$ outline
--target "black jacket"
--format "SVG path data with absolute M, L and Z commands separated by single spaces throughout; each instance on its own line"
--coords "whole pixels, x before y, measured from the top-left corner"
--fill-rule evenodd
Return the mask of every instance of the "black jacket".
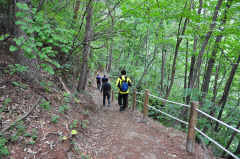
M 110 93 L 111 89 L 111 86 L 109 82 L 105 82 L 102 84 L 101 91 L 101 92 L 106 93 Z

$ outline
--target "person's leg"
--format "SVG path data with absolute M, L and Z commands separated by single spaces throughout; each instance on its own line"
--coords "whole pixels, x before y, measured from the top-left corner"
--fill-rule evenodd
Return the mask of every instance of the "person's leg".
M 105 103 L 106 93 L 103 93 L 103 106 L 105 106 Z
M 110 99 L 110 93 L 107 93 L 108 105 L 109 108 L 111 106 Z
M 127 101 L 128 97 L 127 99 L 128 95 L 129 94 L 123 94 L 123 110 L 125 110 L 127 103 Z
M 122 102 L 122 98 L 123 98 L 122 94 L 119 93 L 118 96 L 118 103 L 120 107 L 120 111 L 124 110 L 123 109 Z
M 98 81 L 97 86 L 98 90 L 100 87 L 100 83 Z

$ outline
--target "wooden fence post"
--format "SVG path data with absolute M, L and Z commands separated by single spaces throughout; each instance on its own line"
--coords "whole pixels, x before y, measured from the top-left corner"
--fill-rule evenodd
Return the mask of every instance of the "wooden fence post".
M 199 102 L 193 101 L 191 103 L 190 113 L 189 124 L 188 131 L 187 140 L 186 151 L 192 153 L 194 153 L 195 141 L 195 131 L 194 127 L 196 127 L 197 123 L 197 117 L 198 113 L 196 109 L 198 108 Z
M 136 88 L 134 88 L 133 91 L 133 100 L 132 104 L 133 102 L 132 106 L 132 110 L 135 110 L 136 106 Z
M 112 103 L 114 99 L 114 92 L 113 88 L 111 93 L 112 97 L 112 101 L 111 99 Z
M 143 110 L 143 121 L 145 122 L 148 115 L 148 110 L 149 96 L 149 91 L 147 88 L 145 91 L 144 105 Z

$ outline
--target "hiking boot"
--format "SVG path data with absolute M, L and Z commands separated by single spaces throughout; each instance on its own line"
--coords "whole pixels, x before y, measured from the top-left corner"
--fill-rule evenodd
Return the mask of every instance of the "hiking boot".
M 121 105 L 120 107 L 120 111 L 123 111 L 123 107 Z

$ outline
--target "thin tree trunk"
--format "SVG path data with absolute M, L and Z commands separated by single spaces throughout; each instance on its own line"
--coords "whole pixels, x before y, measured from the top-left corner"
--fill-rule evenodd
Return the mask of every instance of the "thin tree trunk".
M 203 94 L 200 100 L 203 105 L 202 101 L 203 102 L 206 97 L 206 96 L 208 92 L 210 81 L 211 76 L 213 67 L 214 67 L 216 57 L 219 46 L 220 43 L 224 35 L 222 34 L 220 35 L 218 35 L 215 41 L 215 43 L 210 57 L 208 61 L 207 71 L 206 69 L 204 76 L 204 81 L 202 85 L 201 92 L 203 92 Z M 224 12 L 224 16 L 223 18 L 220 26 L 224 25 L 225 23 L 226 25 L 227 18 L 228 8 L 229 10 L 232 0 L 229 0 L 227 4 L 227 7 Z M 222 31 L 223 32 L 225 28 L 223 28 Z M 221 26 L 219 29 L 221 30 Z
M 80 8 L 80 0 L 78 0 L 76 3 L 76 5 L 74 11 L 73 19 L 76 20 L 78 16 L 78 12 Z
M 234 138 L 237 133 L 235 130 L 232 134 L 232 135 L 229 140 L 225 148 L 228 149 L 230 146 Z M 237 130 L 240 126 L 240 119 L 236 127 Z M 222 155 L 222 158 L 224 158 L 226 153 L 225 150 Z
M 186 49 L 185 62 L 185 69 L 184 82 L 184 90 L 186 93 L 187 83 L 187 77 L 188 63 L 188 40 L 187 38 L 186 45 Z M 183 97 L 183 101 L 185 102 L 185 94 Z
M 190 87 L 188 88 L 192 89 L 193 88 L 199 72 L 200 66 L 201 68 L 202 57 L 209 40 L 213 32 L 214 27 L 215 28 L 218 15 L 219 10 L 223 1 L 224 0 L 218 0 L 218 2 L 216 6 L 212 20 L 212 23 L 211 23 L 209 32 L 205 35 L 205 39 L 204 40 L 200 51 L 199 52 L 199 53 L 196 63 L 193 74 L 192 78 L 190 82 Z
M 113 46 L 113 37 L 112 33 L 114 28 L 114 18 L 111 12 L 109 7 L 108 6 L 109 13 L 111 18 L 112 26 L 110 31 L 109 34 L 111 38 L 110 46 L 109 55 L 108 64 L 107 68 L 107 72 L 110 73 L 111 72 L 112 60 Z
M 113 42 L 111 41 L 110 45 L 109 56 L 108 63 L 107 72 L 110 73 L 111 72 L 112 58 Z
M 147 72 L 152 63 L 155 59 L 155 57 L 157 53 L 158 48 L 156 44 L 155 45 L 152 59 L 151 60 L 148 64 L 147 66 L 146 64 L 146 68 L 145 66 L 144 71 L 141 77 L 137 83 L 136 87 L 137 89 L 140 85 L 144 76 Z M 155 34 L 156 36 L 156 41 L 158 38 L 158 31 L 162 22 L 162 19 L 161 22 L 159 24 Z
M 173 86 L 175 74 L 176 68 L 176 62 L 178 54 L 178 52 L 181 42 L 183 38 L 181 37 L 179 38 L 178 36 L 177 41 L 177 42 L 174 55 L 172 70 L 171 75 L 170 84 L 168 88 L 167 92 L 165 96 L 165 99 L 169 99 L 168 98 L 171 92 Z M 183 36 L 185 33 L 186 27 L 188 22 L 188 18 L 186 18 L 184 24 L 181 35 Z M 180 30 L 180 25 L 179 28 Z M 164 102 L 163 105 L 165 104 Z
M 83 46 L 83 60 L 81 70 L 80 78 L 78 84 L 77 91 L 85 90 L 86 83 L 89 70 L 88 65 L 88 58 L 90 51 L 90 45 L 89 47 L 90 42 L 91 30 L 92 12 L 92 8 L 91 3 L 88 7 L 87 15 L 86 19 L 85 34 Z M 92 1 L 93 3 L 93 0 Z
M 197 50 L 198 37 L 195 32 L 194 38 L 193 49 L 193 53 L 191 59 L 190 69 L 188 81 L 188 85 L 187 94 L 190 90 L 191 91 L 190 85 L 192 78 L 195 65 L 195 63 L 196 59 L 195 54 Z M 180 119 L 185 119 L 188 115 L 187 116 L 188 112 L 188 108 L 184 107 L 181 112 L 179 116 Z M 202 10 L 202 4 L 203 4 L 202 0 L 199 0 L 199 4 L 198 15 L 200 15 Z M 186 98 L 186 104 L 189 105 L 190 103 L 191 97 L 190 93 Z M 191 1 L 191 7 L 195 8 L 194 7 L 194 1 Z M 197 30 L 201 27 L 199 26 L 198 25 L 196 30 Z M 177 122 L 176 120 L 176 124 L 179 124 L 178 120 Z
M 218 101 L 218 106 L 221 106 L 221 108 L 218 116 L 217 119 L 220 120 L 222 116 L 222 114 L 224 110 L 225 104 L 226 104 L 229 93 L 233 79 L 239 64 L 240 60 L 240 53 L 239 56 L 236 62 L 234 63 L 228 79 L 225 85 L 224 91 L 222 96 L 219 102 Z M 220 123 L 216 122 L 216 125 L 214 130 L 217 131 L 218 131 L 218 128 L 219 124 Z
M 163 94 L 164 90 L 164 85 L 165 71 L 165 49 L 164 47 L 162 51 L 162 55 L 161 70 L 161 86 L 160 91 L 161 89 L 161 94 Z

